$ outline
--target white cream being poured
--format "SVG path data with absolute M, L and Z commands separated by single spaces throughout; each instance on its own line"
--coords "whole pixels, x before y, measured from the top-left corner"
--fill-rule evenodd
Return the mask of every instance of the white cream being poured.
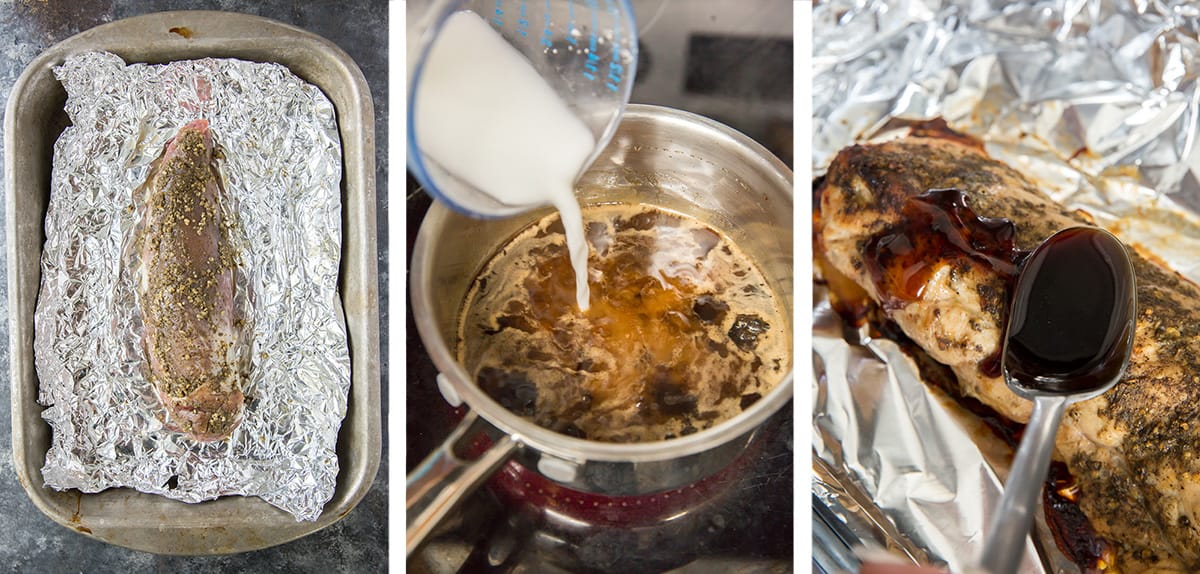
M 581 311 L 588 308 L 587 258 L 588 254 L 580 208 L 573 191 L 575 180 L 597 144 L 590 130 L 567 106 L 524 57 L 474 12 L 457 12 L 448 18 L 431 48 L 415 98 L 414 126 L 421 150 L 449 172 L 508 205 L 553 205 L 560 213 L 571 261 L 576 275 L 576 300 Z

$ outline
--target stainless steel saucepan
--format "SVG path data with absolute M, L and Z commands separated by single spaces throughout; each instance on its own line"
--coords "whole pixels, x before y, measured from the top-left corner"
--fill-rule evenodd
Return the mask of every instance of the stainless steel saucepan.
M 665 491 L 698 481 L 731 463 L 749 443 L 764 421 L 789 401 L 794 388 L 790 356 L 786 375 L 771 392 L 735 417 L 709 429 L 666 441 L 620 444 L 574 438 L 545 429 L 508 411 L 479 388 L 456 360 L 454 348 L 459 315 L 472 281 L 493 253 L 521 229 L 548 213 L 544 210 L 496 220 L 472 220 L 435 203 L 420 227 L 412 258 L 411 283 L 414 318 L 422 340 L 439 372 L 437 383 L 446 399 L 456 406 L 465 403 L 472 410 L 449 439 L 407 477 L 407 556 L 411 554 L 457 502 L 511 459 L 570 489 L 607 495 L 630 496 Z M 581 205 L 618 202 L 650 204 L 690 215 L 723 232 L 756 262 L 779 298 L 789 334 L 793 312 L 793 196 L 791 171 L 759 144 L 730 128 L 694 114 L 658 106 L 630 105 L 613 139 L 578 183 Z M 468 442 L 482 434 L 490 436 L 492 447 L 469 462 L 462 454 Z

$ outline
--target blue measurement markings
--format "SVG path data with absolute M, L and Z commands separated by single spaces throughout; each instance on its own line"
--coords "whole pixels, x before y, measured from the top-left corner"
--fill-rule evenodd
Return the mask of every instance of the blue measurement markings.
M 592 24 L 589 36 L 589 45 L 586 59 L 582 75 L 590 81 L 594 81 L 599 70 L 598 63 L 600 59 L 598 55 L 598 38 L 599 18 L 598 14 L 599 8 L 597 0 L 588 0 L 588 6 L 591 11 L 592 19 Z
M 525 1 L 521 1 L 519 8 L 519 15 L 517 28 L 517 32 L 523 37 L 527 37 L 530 23 L 528 19 L 527 4 Z
M 503 10 L 503 0 L 496 0 L 495 4 L 494 15 L 492 22 L 495 26 L 499 28 L 503 26 L 504 21 L 503 20 L 504 11 Z
M 550 0 L 546 0 L 546 7 L 544 21 L 544 27 L 542 32 L 541 43 L 547 48 L 553 47 L 553 36 L 551 14 Z
M 606 10 L 612 18 L 613 25 L 612 42 L 612 54 L 609 65 L 609 72 L 604 86 L 611 91 L 616 92 L 622 80 L 624 72 L 624 68 L 620 61 L 620 48 L 622 40 L 621 35 L 621 22 L 618 7 L 614 0 L 605 0 L 606 4 Z

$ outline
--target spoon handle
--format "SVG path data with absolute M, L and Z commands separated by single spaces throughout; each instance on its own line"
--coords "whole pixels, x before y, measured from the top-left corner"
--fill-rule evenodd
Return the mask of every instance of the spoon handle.
M 1010 574 L 1015 573 L 1023 554 L 1022 550 L 1032 522 L 1032 513 L 1046 477 L 1058 427 L 1068 401 L 1066 396 L 1039 396 L 1034 399 L 1032 417 L 1026 428 L 1004 490 L 1002 501 L 991 521 L 981 560 L 981 567 L 991 574 Z

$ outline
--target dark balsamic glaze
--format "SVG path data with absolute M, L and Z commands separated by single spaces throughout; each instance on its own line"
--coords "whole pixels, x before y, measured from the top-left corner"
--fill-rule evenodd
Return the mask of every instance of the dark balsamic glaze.
M 980 217 L 968 206 L 966 194 L 956 189 L 935 189 L 907 199 L 903 205 L 901 223 L 871 238 L 866 245 L 865 258 L 870 275 L 884 298 L 882 304 L 885 309 L 894 310 L 920 299 L 925 285 L 935 270 L 945 263 L 964 259 L 988 266 L 1004 277 L 1013 278 L 1026 252 L 1015 248 L 1016 226 L 1008 219 Z
M 980 372 L 986 376 L 992 378 L 996 378 L 1002 376 L 1002 354 L 999 350 L 983 360 L 979 366 Z
M 1080 492 L 1076 479 L 1072 476 L 1066 464 L 1053 460 L 1043 491 L 1043 502 L 1048 525 L 1058 548 L 1087 574 L 1101 572 L 1114 562 L 1115 548 L 1106 539 L 1097 537 L 1088 519 L 1079 508 L 1078 499 Z
M 881 303 L 885 310 L 894 310 L 920 299 L 924 288 L 933 273 L 943 264 L 974 263 L 988 266 L 1004 280 L 1004 301 L 1012 290 L 1021 263 L 1030 253 L 1015 247 L 1016 225 L 1009 219 L 981 217 L 968 205 L 966 193 L 953 189 L 936 189 L 907 198 L 903 206 L 901 223 L 871 237 L 865 248 L 865 262 L 871 277 L 883 299 Z M 980 372 L 991 379 L 1001 376 L 1001 352 L 998 348 L 995 353 L 979 364 Z
M 909 137 L 937 138 L 956 142 L 965 146 L 974 148 L 986 153 L 983 141 L 971 135 L 951 129 L 943 117 L 938 117 L 930 120 L 914 122 L 910 127 Z
M 1003 300 L 1011 300 L 1019 272 L 1030 253 L 1015 247 L 1016 226 L 1008 219 L 980 217 L 968 204 L 966 194 L 955 189 L 938 189 L 908 198 L 902 208 L 901 222 L 872 237 L 865 247 L 865 262 L 872 280 L 883 298 L 880 304 L 883 310 L 894 310 L 920 299 L 923 287 L 939 265 L 964 261 L 986 265 L 1003 278 L 1005 289 Z M 1047 478 L 1044 492 L 1047 521 L 1059 549 L 1087 572 L 1094 572 L 1113 561 L 1112 543 L 1097 535 L 1078 505 L 1076 481 L 1064 464 L 1055 461 Z M 849 325 L 859 325 L 869 316 L 873 329 L 898 342 L 917 361 L 923 379 L 942 389 L 971 413 L 978 417 L 999 437 L 1015 449 L 1024 431 L 1024 425 L 1011 420 L 976 399 L 964 395 L 953 372 L 930 357 L 881 314 L 865 308 L 844 309 L 834 305 Z M 979 367 L 982 374 L 995 378 L 1002 374 L 1002 352 L 998 348 L 995 354 L 982 361 Z M 864 297 L 860 303 L 868 308 L 872 303 Z M 1007 306 L 1001 319 L 1007 322 Z
M 1084 574 L 1098 573 L 1114 561 L 1115 547 L 1108 540 L 1097 535 L 1088 518 L 1079 507 L 1079 497 L 1087 494 L 1080 491 L 1076 480 L 1064 463 L 1053 460 L 1043 489 L 1044 509 L 1048 527 L 1060 551 L 1077 565 Z M 918 368 L 921 380 L 941 390 L 959 405 L 976 417 L 995 435 L 1015 451 L 1021 440 L 1026 425 L 1011 420 L 975 398 L 964 394 L 953 371 L 948 367 L 935 361 L 897 326 L 876 310 L 871 315 L 869 323 L 874 334 L 895 341 L 906 354 L 912 357 Z
M 1093 392 L 1107 388 L 1122 374 L 1131 349 L 1136 298 L 1132 268 L 1125 247 L 1113 236 L 1096 228 L 1080 227 L 1058 232 L 1040 245 L 1024 263 L 1012 300 L 1003 365 L 1012 384 L 1043 393 L 1068 394 Z

